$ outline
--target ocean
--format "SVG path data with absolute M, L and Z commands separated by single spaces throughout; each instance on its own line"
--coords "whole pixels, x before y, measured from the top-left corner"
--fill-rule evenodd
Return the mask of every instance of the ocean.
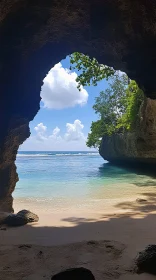
M 79 208 L 88 206 L 93 207 L 99 202 L 106 203 L 113 199 L 119 200 L 121 198 L 128 199 L 130 196 L 138 194 L 138 195 L 148 189 L 148 186 L 156 186 L 156 179 L 139 171 L 130 170 L 114 166 L 103 160 L 97 152 L 38 152 L 24 152 L 20 151 L 17 156 L 16 163 L 19 180 L 13 193 L 14 201 L 24 201 L 31 202 L 31 204 L 36 203 L 38 207 L 42 207 L 47 210 L 52 209 L 58 211 L 61 209 L 65 210 L 74 207 Z

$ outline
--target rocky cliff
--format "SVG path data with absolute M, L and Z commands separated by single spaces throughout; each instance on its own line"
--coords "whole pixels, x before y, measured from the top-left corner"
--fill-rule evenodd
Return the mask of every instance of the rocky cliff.
M 152 163 L 156 163 L 156 100 L 152 100 L 146 97 L 140 109 L 139 120 L 134 131 L 132 132 L 127 132 L 120 134 L 114 134 L 111 136 L 104 136 L 99 150 L 100 154 L 104 159 L 114 163 L 131 162 Z

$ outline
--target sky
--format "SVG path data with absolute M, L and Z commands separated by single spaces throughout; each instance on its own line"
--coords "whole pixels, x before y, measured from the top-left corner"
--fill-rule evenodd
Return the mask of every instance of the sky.
M 42 99 L 40 105 L 40 109 L 38 113 L 30 124 L 31 135 L 20 147 L 19 151 L 85 151 L 90 150 L 86 145 L 87 136 L 90 131 L 91 122 L 97 120 L 98 117 L 95 113 L 92 107 L 95 103 L 95 99 L 99 94 L 100 91 L 104 90 L 107 86 L 107 80 L 100 81 L 97 86 L 81 87 L 81 92 L 77 88 L 76 78 L 79 71 L 69 71 L 70 65 L 69 56 L 65 60 L 63 60 L 50 69 L 43 81 L 40 94 Z

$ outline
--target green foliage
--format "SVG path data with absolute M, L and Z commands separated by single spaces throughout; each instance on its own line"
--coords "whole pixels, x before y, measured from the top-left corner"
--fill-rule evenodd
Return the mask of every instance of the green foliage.
M 105 131 L 105 125 L 102 119 L 99 120 L 95 122 L 92 122 L 91 127 L 91 131 L 88 135 L 87 141 L 86 143 L 88 147 L 98 147 L 100 145 L 101 139 L 103 135 L 103 131 Z
M 131 131 L 136 128 L 137 120 L 138 122 L 139 113 L 139 109 L 143 100 L 144 94 L 142 90 L 140 89 L 135 81 L 130 81 L 130 83 L 127 88 L 126 91 L 126 102 L 125 107 L 126 109 L 124 114 L 118 119 L 118 123 L 116 127 L 116 129 L 118 129 L 123 128 L 127 130 L 131 130 Z
M 89 86 L 91 85 L 96 86 L 98 82 L 104 79 L 109 80 L 108 88 L 104 91 L 100 92 L 99 96 L 95 99 L 95 103 L 93 107 L 95 113 L 99 115 L 99 120 L 91 123 L 91 131 L 88 135 L 87 143 L 86 143 L 88 147 L 99 147 L 101 140 L 104 135 L 110 135 L 115 132 L 122 133 L 126 131 L 134 129 L 138 120 L 138 116 L 139 108 L 143 100 L 144 94 L 139 88 L 135 81 L 130 81 L 127 75 L 116 71 L 112 68 L 98 63 L 98 62 L 95 58 L 91 59 L 89 56 L 76 52 L 70 56 L 71 70 L 77 69 L 80 73 L 77 78 L 78 86 L 79 91 L 82 86 Z
M 100 120 L 96 121 L 97 122 L 92 122 L 91 127 L 91 131 L 88 135 L 87 143 L 86 143 L 88 147 L 99 147 L 101 140 L 104 135 L 110 135 L 113 133 L 122 133 L 129 130 L 133 130 L 136 124 L 138 117 L 139 108 L 143 100 L 144 94 L 139 88 L 135 81 L 129 81 L 129 80 L 126 74 L 120 75 L 116 74 L 111 80 L 108 88 L 104 91 L 100 92 L 100 96 L 96 98 L 93 108 L 99 116 Z
M 81 85 L 84 86 L 89 86 L 91 85 L 96 86 L 98 81 L 100 81 L 105 78 L 106 79 L 107 79 L 111 76 L 114 75 L 115 72 L 113 68 L 98 63 L 98 62 L 95 58 L 91 59 L 89 56 L 76 52 L 70 56 L 71 70 L 77 69 L 77 70 L 81 72 L 78 76 L 76 80 L 78 83 L 78 87 L 80 90 Z

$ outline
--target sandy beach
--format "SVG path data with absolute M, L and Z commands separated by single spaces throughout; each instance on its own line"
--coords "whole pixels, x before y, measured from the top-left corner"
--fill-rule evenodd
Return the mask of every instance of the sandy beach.
M 27 279 L 30 280 L 51 279 L 52 275 L 66 268 L 82 266 L 91 269 L 97 280 L 103 279 L 107 280 L 114 279 L 129 280 L 134 279 L 151 280 L 156 277 L 145 274 L 138 275 L 133 273 L 134 264 L 134 260 L 138 252 L 143 249 L 147 245 L 156 243 L 156 203 L 155 205 L 156 196 L 155 191 L 151 188 L 146 192 L 128 199 L 112 200 L 110 204 L 105 203 L 101 209 L 102 205 L 97 203 L 97 209 L 80 209 L 73 208 L 65 212 L 59 211 L 52 213 L 39 210 L 29 203 L 25 204 L 25 208 L 35 211 L 38 210 L 37 214 L 39 215 L 40 219 L 39 223 L 27 225 L 19 228 L 8 228 L 5 230 L 0 230 L 0 243 L 1 247 L 0 254 L 0 279 L 13 280 Z M 15 212 L 23 208 L 23 202 L 16 200 L 15 207 Z M 145 201 L 136 201 L 137 198 L 147 200 Z

